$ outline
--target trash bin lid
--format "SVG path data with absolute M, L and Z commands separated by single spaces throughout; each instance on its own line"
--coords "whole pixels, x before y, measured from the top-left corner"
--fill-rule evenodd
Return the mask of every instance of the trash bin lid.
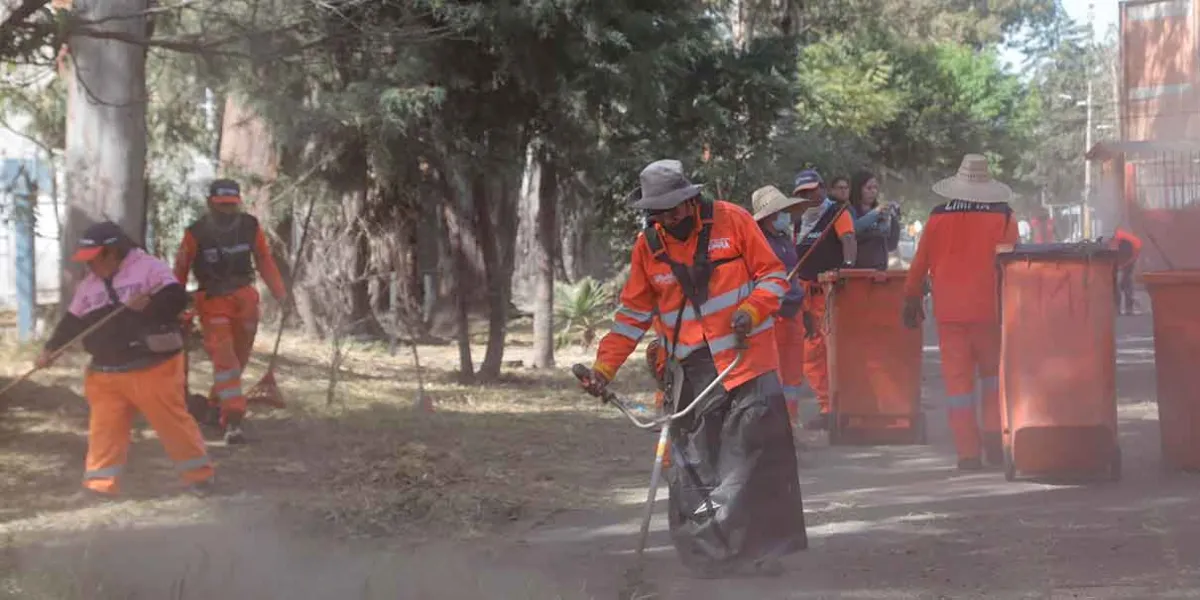
M 1170 271 L 1145 272 L 1141 274 L 1141 280 L 1148 285 L 1192 284 L 1200 284 L 1200 270 L 1178 270 Z
M 818 280 L 825 283 L 839 280 L 854 279 L 891 280 L 894 279 L 903 279 L 907 277 L 908 270 L 888 270 L 866 269 L 843 269 L 839 270 L 826 272 L 819 275 Z
M 1077 243 L 1054 243 L 1006 245 L 997 247 L 997 261 L 1006 262 L 1015 260 L 1064 261 L 1095 259 L 1116 259 L 1118 253 L 1105 244 L 1094 242 L 1079 242 Z

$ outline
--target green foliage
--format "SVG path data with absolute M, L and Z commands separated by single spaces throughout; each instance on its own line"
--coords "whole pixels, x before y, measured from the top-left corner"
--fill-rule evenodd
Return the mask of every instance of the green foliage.
M 797 109 L 804 128 L 843 132 L 853 136 L 865 136 L 896 118 L 906 99 L 901 89 L 892 86 L 895 69 L 890 53 L 882 49 L 871 48 L 845 35 L 836 34 L 806 47 L 801 54 L 799 65 L 799 81 L 802 99 Z
M 558 348 L 574 342 L 587 349 L 594 343 L 597 331 L 609 323 L 613 307 L 614 297 L 610 288 L 589 277 L 585 277 L 574 284 L 560 282 L 556 284 L 555 295 L 555 322 L 559 329 L 556 340 Z

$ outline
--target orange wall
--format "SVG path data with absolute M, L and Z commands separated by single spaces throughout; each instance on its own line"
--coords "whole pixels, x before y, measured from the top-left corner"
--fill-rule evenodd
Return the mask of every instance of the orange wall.
M 1171 140 L 1200 138 L 1200 78 L 1198 74 L 1197 14 L 1200 0 L 1138 0 L 1121 3 L 1122 68 L 1122 127 L 1124 140 Z

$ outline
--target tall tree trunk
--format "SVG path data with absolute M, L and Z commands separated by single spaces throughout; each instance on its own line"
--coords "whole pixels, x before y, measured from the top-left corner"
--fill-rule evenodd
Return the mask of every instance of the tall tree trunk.
M 456 337 L 459 350 L 460 364 L 460 379 L 464 382 L 474 381 L 475 375 L 470 345 L 469 322 L 469 299 L 466 291 L 470 277 L 468 262 L 464 248 L 465 235 L 463 229 L 465 225 L 451 203 L 447 202 L 444 207 L 448 239 L 451 251 L 453 266 L 453 284 L 455 303 Z
M 231 172 L 253 176 L 258 182 L 242 181 L 243 195 L 252 212 L 264 223 L 270 223 L 270 192 L 278 177 L 280 157 L 276 151 L 274 135 L 268 125 L 249 105 L 233 95 L 228 95 L 222 105 L 220 115 L 218 156 L 219 160 L 219 172 L 227 175 Z
M 492 203 L 496 201 L 503 202 L 499 195 L 491 193 L 495 187 L 481 174 L 474 176 L 471 194 L 474 204 L 477 232 L 484 263 L 489 327 L 485 356 L 480 368 L 480 375 L 486 380 L 493 380 L 499 377 L 502 363 L 508 316 L 508 300 L 507 287 L 512 281 L 505 277 L 497 229 L 492 219 Z
M 65 257 L 89 225 L 100 221 L 112 219 L 139 243 L 144 241 L 146 222 L 146 89 L 145 80 L 146 48 L 137 45 L 92 37 L 72 36 L 68 41 L 71 59 L 68 71 L 68 101 L 66 135 L 68 206 L 61 242 Z M 149 0 L 75 0 L 74 9 L 80 18 L 97 22 L 96 29 L 142 38 L 147 35 L 148 21 L 145 15 Z M 63 308 L 67 304 L 82 273 L 80 269 L 64 269 L 60 289 Z
M 468 245 L 474 245 L 475 237 L 470 220 L 464 216 L 470 208 L 467 196 L 470 191 L 452 165 L 452 159 L 447 156 L 447 168 L 441 171 L 440 183 L 443 197 L 442 214 L 451 261 L 450 294 L 454 299 L 454 314 L 456 325 L 456 337 L 460 358 L 459 379 L 465 383 L 474 381 L 475 375 L 470 345 L 469 316 L 470 300 L 469 296 L 470 282 L 478 281 L 472 277 L 472 271 L 467 251 Z
M 537 195 L 537 243 L 534 248 L 534 260 L 537 277 L 535 286 L 533 332 L 534 337 L 533 364 L 535 368 L 551 368 L 555 367 L 554 352 L 554 292 L 556 253 L 558 245 L 557 212 L 557 173 L 555 165 L 539 152 L 534 170 L 538 178 Z

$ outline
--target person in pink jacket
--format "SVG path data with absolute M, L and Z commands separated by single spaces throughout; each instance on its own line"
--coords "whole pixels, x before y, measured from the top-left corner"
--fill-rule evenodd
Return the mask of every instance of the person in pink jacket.
M 86 229 L 71 260 L 87 264 L 89 273 L 78 286 L 66 314 L 57 325 L 36 364 L 43 369 L 52 363 L 56 352 L 95 325 L 99 328 L 83 337 L 83 347 L 92 358 L 85 374 L 84 391 L 90 408 L 88 446 L 83 484 L 86 496 L 106 498 L 117 495 L 130 443 L 131 424 L 135 411 L 142 413 L 156 433 L 184 482 L 196 493 L 209 492 L 215 472 L 197 424 L 186 409 L 181 332 L 178 317 L 187 305 L 187 295 L 168 264 L 142 251 L 115 223 L 103 222 Z

